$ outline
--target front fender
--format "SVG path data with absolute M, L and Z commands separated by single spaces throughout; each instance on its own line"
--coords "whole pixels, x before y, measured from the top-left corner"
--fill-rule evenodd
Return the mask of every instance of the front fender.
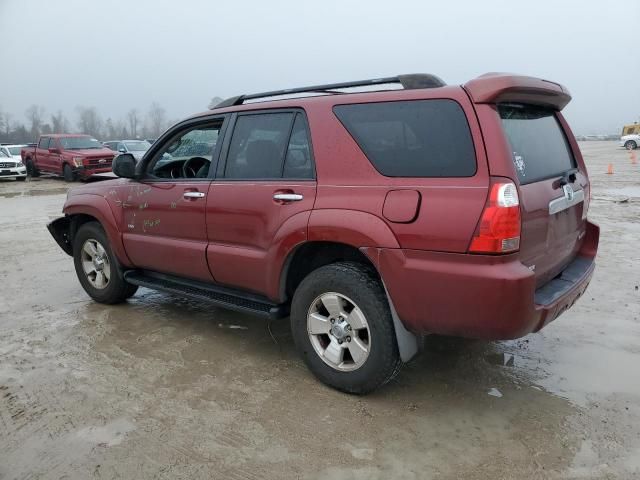
M 132 263 L 127 256 L 122 239 L 122 234 L 118 229 L 116 220 L 110 207 L 107 201 L 103 196 L 92 194 L 78 194 L 70 197 L 65 204 L 63 211 L 67 216 L 71 216 L 81 214 L 93 217 L 100 222 L 109 240 L 111 249 L 118 260 L 123 266 L 132 267 Z

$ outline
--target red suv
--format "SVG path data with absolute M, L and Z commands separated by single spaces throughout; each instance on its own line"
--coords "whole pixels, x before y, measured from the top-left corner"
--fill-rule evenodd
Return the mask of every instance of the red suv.
M 112 170 L 121 178 L 71 189 L 61 217 L 47 226 L 59 245 L 73 257 L 79 280 L 92 299 L 107 304 L 125 301 L 141 286 L 209 301 L 229 308 L 271 317 L 290 316 L 295 345 L 313 373 L 328 385 L 347 392 L 365 393 L 387 383 L 418 350 L 422 334 L 432 333 L 489 339 L 513 339 L 540 329 L 570 307 L 586 289 L 594 270 L 599 228 L 586 219 L 591 187 L 577 143 L 560 111 L 572 98 L 563 86 L 543 79 L 490 73 L 463 85 L 448 85 L 433 75 L 411 75 L 268 92 L 229 98 L 214 109 L 182 121 L 164 133 L 138 163 L 129 153 L 115 158 Z

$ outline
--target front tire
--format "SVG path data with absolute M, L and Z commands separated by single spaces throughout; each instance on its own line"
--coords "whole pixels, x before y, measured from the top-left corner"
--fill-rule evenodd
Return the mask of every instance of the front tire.
M 73 182 L 75 179 L 75 175 L 70 165 L 69 164 L 65 164 L 63 168 L 63 172 L 64 180 L 67 182 Z
M 25 164 L 26 166 L 27 172 L 27 176 L 34 178 L 39 176 L 39 172 L 35 167 L 31 159 L 28 159 Z
M 635 150 L 637 147 L 636 141 L 630 140 L 626 142 L 625 143 L 624 145 L 627 150 Z
M 89 296 L 99 303 L 110 304 L 121 303 L 135 294 L 138 287 L 129 283 L 124 280 L 123 271 L 111 249 L 105 233 L 100 224 L 96 222 L 84 223 L 78 230 L 73 240 L 73 254 L 76 273 L 82 286 Z
M 27 177 L 16 177 L 16 180 L 19 181 L 25 181 Z
M 366 265 L 350 262 L 341 262 L 322 267 L 309 274 L 301 283 L 295 292 L 291 308 L 291 328 L 297 349 L 310 370 L 324 383 L 343 392 L 358 394 L 368 393 L 386 384 L 398 373 L 401 363 L 391 313 L 385 292 L 375 271 Z

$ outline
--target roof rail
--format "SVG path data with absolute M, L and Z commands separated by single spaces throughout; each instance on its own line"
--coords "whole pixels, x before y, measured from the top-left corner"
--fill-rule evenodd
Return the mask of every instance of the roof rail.
M 213 109 L 241 105 L 247 100 L 296 94 L 298 93 L 313 92 L 331 94 L 338 94 L 345 93 L 336 90 L 360 87 L 389 84 L 399 84 L 405 89 L 410 89 L 433 88 L 445 86 L 447 84 L 437 76 L 430 74 L 405 74 L 397 76 L 365 80 L 319 85 L 279 90 L 265 92 L 231 97 L 217 104 Z

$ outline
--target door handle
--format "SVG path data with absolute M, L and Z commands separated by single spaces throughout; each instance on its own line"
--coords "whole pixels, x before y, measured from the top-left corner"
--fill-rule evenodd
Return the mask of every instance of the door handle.
M 273 195 L 273 199 L 278 201 L 287 202 L 299 201 L 303 200 L 304 196 L 300 194 L 290 193 L 277 193 Z
M 203 198 L 205 197 L 205 193 L 201 192 L 197 192 L 189 191 L 188 192 L 184 192 L 183 197 L 188 199 L 197 198 Z

